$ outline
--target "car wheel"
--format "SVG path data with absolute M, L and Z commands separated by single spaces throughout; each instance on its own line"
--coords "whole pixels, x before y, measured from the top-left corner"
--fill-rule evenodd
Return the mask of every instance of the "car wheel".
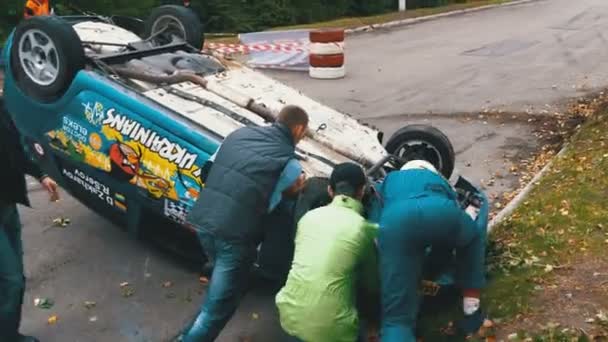
M 295 225 L 308 211 L 327 205 L 331 202 L 327 189 L 329 184 L 329 179 L 321 177 L 312 177 L 307 180 L 305 188 L 303 189 L 298 198 L 296 203 L 294 215 L 294 221 Z
M 62 96 L 69 88 L 78 71 L 83 70 L 85 63 L 85 57 L 79 36 L 70 24 L 58 17 L 48 16 L 41 16 L 22 21 L 16 28 L 11 49 L 11 67 L 17 86 L 27 95 L 41 102 L 53 102 Z
M 203 26 L 196 13 L 192 10 L 183 6 L 167 5 L 154 9 L 145 24 L 145 36 L 153 39 L 150 39 L 159 45 L 166 45 L 180 41 L 184 41 L 189 44 L 198 49 L 202 48 L 204 44 L 204 35 Z
M 386 146 L 386 151 L 398 157 L 403 162 L 419 159 L 430 161 L 444 177 L 450 178 L 454 169 L 455 161 L 455 154 L 453 146 L 447 136 L 435 127 L 424 125 L 410 125 L 400 129 L 391 137 Z M 396 165 L 398 168 L 402 165 Z

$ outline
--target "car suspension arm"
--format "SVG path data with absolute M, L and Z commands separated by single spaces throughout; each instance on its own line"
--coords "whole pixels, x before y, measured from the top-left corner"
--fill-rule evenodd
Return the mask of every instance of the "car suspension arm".
M 185 82 L 191 82 L 198 85 L 215 94 L 240 106 L 253 112 L 268 122 L 275 122 L 275 117 L 270 109 L 260 104 L 256 103 L 254 99 L 237 93 L 230 89 L 222 86 L 213 82 L 209 82 L 203 77 L 191 72 L 178 72 L 168 75 L 156 74 L 134 70 L 122 67 L 112 67 L 112 70 L 121 76 L 155 84 L 173 84 Z

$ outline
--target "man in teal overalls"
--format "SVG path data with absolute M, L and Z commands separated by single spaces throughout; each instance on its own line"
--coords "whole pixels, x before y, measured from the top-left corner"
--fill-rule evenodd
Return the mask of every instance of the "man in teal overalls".
M 52 200 L 58 200 L 57 184 L 50 178 L 42 173 L 36 164 L 25 154 L 19 134 L 12 122 L 0 98 L 0 154 L 4 162 L 0 170 L 0 178 L 4 182 L 0 191 L 0 342 L 35 342 L 37 339 L 19 334 L 19 329 L 25 284 L 21 235 L 21 226 L 16 204 L 29 205 L 24 174 L 29 174 L 37 178 L 45 190 L 49 192 Z
M 382 303 L 382 329 L 381 333 L 383 342 L 416 342 L 415 329 L 420 299 L 418 293 L 424 260 L 428 248 L 455 250 L 457 262 L 457 282 L 463 293 L 463 309 L 465 316 L 460 327 L 465 335 L 476 333 L 483 321 L 479 302 L 480 292 L 485 282 L 485 259 L 486 231 L 488 219 L 488 200 L 482 195 L 483 204 L 475 221 L 462 209 L 457 200 L 457 195 L 446 179 L 439 175 L 433 165 L 425 161 L 418 160 L 406 164 L 402 170 L 390 173 L 382 184 L 376 188 L 383 202 L 371 209 L 371 220 L 380 223 L 379 240 L 379 251 Z

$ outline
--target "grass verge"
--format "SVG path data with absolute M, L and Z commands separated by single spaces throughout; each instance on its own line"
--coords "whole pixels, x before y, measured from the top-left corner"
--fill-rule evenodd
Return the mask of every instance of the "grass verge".
M 490 285 L 485 295 L 485 302 L 492 316 L 507 321 L 540 314 L 540 309 L 554 308 L 555 302 L 543 302 L 543 297 L 549 290 L 570 286 L 564 282 L 577 281 L 576 277 L 584 277 L 568 270 L 584 268 L 586 263 L 600 259 L 600 265 L 606 265 L 605 253 L 608 242 L 608 115 L 604 106 L 600 112 L 589 119 L 571 139 L 567 153 L 556 161 L 549 172 L 532 191 L 529 197 L 511 218 L 496 228 L 491 237 L 494 253 L 489 261 L 492 268 Z M 568 339 L 570 335 L 547 326 L 536 331 L 526 332 L 526 338 L 542 341 L 550 334 Z M 546 312 L 541 315 L 546 320 L 561 314 Z M 548 322 L 534 322 L 536 327 Z M 600 325 L 604 322 L 589 318 Z M 589 271 L 595 277 L 601 273 Z M 579 322 L 585 322 L 582 316 Z
M 271 29 L 272 31 L 281 30 L 307 29 L 328 28 L 342 28 L 349 29 L 394 21 L 414 18 L 432 15 L 458 10 L 479 7 L 489 5 L 511 2 L 513 0 L 476 0 L 460 4 L 452 4 L 445 6 L 430 8 L 424 8 L 408 10 L 403 12 L 394 12 L 378 15 L 363 17 L 356 17 L 342 18 L 329 21 L 308 24 L 276 27 Z M 208 39 L 209 42 L 224 43 L 238 43 L 238 37 L 228 37 L 212 38 Z
M 511 341 L 590 341 L 599 336 L 608 336 L 608 257 L 605 252 L 608 245 L 608 97 L 602 93 L 599 97 L 574 103 L 554 128 L 561 135 L 569 135 L 567 125 L 587 119 L 569 139 L 567 152 L 556 160 L 547 174 L 536 185 L 525 201 L 511 217 L 493 229 L 488 250 L 489 282 L 482 301 L 483 308 L 498 324 L 496 329 L 498 340 Z M 440 328 L 462 317 L 461 301 L 441 303 L 438 310 L 422 316 L 419 325 L 425 341 L 453 341 L 458 340 L 440 333 Z M 537 171 L 547 162 L 547 155 L 554 155 L 550 148 L 537 157 L 539 166 L 535 162 L 528 166 Z

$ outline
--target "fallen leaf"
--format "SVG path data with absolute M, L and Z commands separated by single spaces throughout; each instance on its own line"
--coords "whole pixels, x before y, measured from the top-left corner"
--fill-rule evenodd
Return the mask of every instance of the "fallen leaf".
M 124 289 L 122 293 L 123 297 L 127 298 L 133 296 L 135 294 L 135 290 L 131 288 L 124 288 Z
M 55 226 L 64 228 L 68 226 L 71 222 L 72 221 L 68 218 L 60 217 L 53 219 L 53 223 Z
M 50 325 L 56 324 L 58 320 L 58 317 L 55 315 L 50 316 L 47 320 L 47 323 Z
M 124 282 L 120 284 L 120 285 L 122 293 L 122 296 L 126 298 L 130 297 L 135 294 L 135 290 L 128 282 Z
M 95 307 L 96 306 L 96 302 L 94 301 L 86 301 L 85 300 L 84 305 L 86 309 L 91 309 Z
M 48 309 L 52 308 L 54 304 L 53 300 L 46 298 L 36 298 L 34 301 L 34 305 L 39 308 L 44 309 Z

